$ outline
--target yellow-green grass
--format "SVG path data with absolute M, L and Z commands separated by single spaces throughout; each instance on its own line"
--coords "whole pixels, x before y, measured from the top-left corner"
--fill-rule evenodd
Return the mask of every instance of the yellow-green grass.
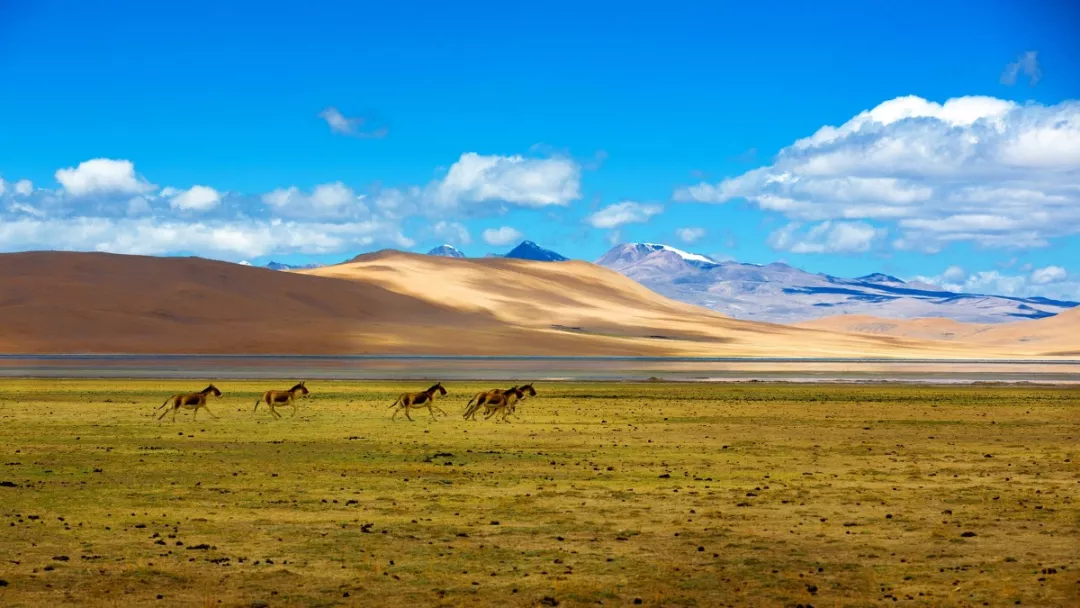
M 707 606 L 974 605 L 1080 606 L 1080 390 L 1065 388 L 860 385 L 539 383 L 539 396 L 521 404 L 514 424 L 461 420 L 465 400 L 494 383 L 445 383 L 451 394 L 438 402 L 451 416 L 432 421 L 426 410 L 392 423 L 388 406 L 400 391 L 424 389 L 426 383 L 311 382 L 298 416 L 276 420 L 252 407 L 261 391 L 291 384 L 221 380 L 222 398 L 209 402 L 218 419 L 182 410 L 175 423 L 155 420 L 155 409 L 170 394 L 202 389 L 203 382 L 0 380 L 0 483 L 0 528 L 1 605 L 222 605 L 317 606 L 636 605 Z

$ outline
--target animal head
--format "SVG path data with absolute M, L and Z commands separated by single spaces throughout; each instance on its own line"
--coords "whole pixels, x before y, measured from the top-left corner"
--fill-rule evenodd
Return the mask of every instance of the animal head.
M 205 394 L 209 393 L 214 395 L 216 397 L 220 397 L 222 394 L 220 390 L 212 384 L 211 384 L 203 391 L 201 391 Z
M 303 380 L 290 389 L 290 392 L 298 392 L 302 395 L 308 395 L 309 391 L 306 387 Z
M 537 394 L 533 387 L 532 383 L 518 387 L 519 390 L 528 395 L 534 398 Z
M 445 396 L 447 393 L 446 389 L 442 386 L 441 382 L 438 382 L 433 389 L 437 389 L 441 395 Z
M 506 395 L 513 395 L 520 399 L 524 397 L 524 393 L 519 387 L 513 387 L 507 391 Z

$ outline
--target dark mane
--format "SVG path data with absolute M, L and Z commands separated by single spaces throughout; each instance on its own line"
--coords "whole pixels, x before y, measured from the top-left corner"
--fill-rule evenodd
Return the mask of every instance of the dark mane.
M 444 395 L 446 394 L 446 390 L 441 386 L 441 382 L 439 382 L 424 391 L 425 393 L 432 394 L 437 391 Z
M 291 392 L 299 390 L 304 387 L 302 382 L 298 383 L 291 388 L 290 387 L 289 392 Z

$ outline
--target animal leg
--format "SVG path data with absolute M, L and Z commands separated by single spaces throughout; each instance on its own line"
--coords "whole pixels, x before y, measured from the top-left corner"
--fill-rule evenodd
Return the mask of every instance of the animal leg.
M 291 403 L 293 411 L 292 415 L 294 418 L 297 412 L 297 406 L 295 401 L 294 401 Z
M 411 422 L 415 421 L 410 417 L 409 411 L 410 407 L 406 405 L 404 409 L 406 418 Z
M 272 414 L 278 419 L 282 418 L 282 417 L 276 410 L 276 405 L 272 403 L 271 402 L 270 406 Z
M 193 417 L 193 421 L 196 420 L 197 420 L 197 414 L 201 406 L 197 406 L 194 408 Z
M 204 410 L 215 419 L 220 419 L 215 415 L 205 406 L 204 405 L 202 409 L 206 409 Z

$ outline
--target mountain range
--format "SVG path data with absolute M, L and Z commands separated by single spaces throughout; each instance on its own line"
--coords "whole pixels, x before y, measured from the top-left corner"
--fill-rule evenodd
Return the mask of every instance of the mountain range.
M 464 253 L 451 245 L 445 244 L 429 250 L 426 255 L 442 257 L 457 258 L 463 258 L 467 257 Z
M 312 269 L 279 272 L 205 259 L 65 252 L 0 253 L 0 353 L 157 353 L 547 355 L 634 355 L 638 356 L 994 358 L 1080 356 L 1080 307 L 1048 318 L 973 327 L 943 319 L 889 320 L 840 316 L 799 325 L 782 325 L 735 319 L 707 309 L 669 299 L 613 270 L 581 261 L 554 263 L 501 258 L 455 259 L 385 250 L 356 257 L 346 262 Z
M 738 319 L 788 324 L 800 323 L 840 315 L 870 316 L 893 319 L 940 318 L 965 323 L 989 324 L 1048 317 L 1077 306 L 1076 302 L 1036 297 L 1027 298 L 997 295 L 952 292 L 928 283 L 904 280 L 884 273 L 875 273 L 853 278 L 843 278 L 821 273 L 810 273 L 783 263 L 759 265 L 732 261 L 722 261 L 662 244 L 648 243 L 629 243 L 615 246 L 594 263 L 613 270 L 666 297 L 685 303 L 704 307 Z M 486 258 L 504 258 L 544 262 L 563 262 L 569 258 L 526 239 L 505 254 L 488 254 Z M 451 245 L 441 245 L 428 252 L 429 256 L 465 259 L 465 254 Z M 290 265 L 271 262 L 265 266 L 275 270 L 308 270 L 323 267 L 319 264 Z
M 263 267 L 268 269 L 281 271 L 292 270 L 301 270 L 318 268 L 324 265 L 322 264 L 314 263 L 299 265 L 293 265 L 272 261 L 263 266 Z
M 703 255 L 683 251 L 667 245 L 648 243 L 630 243 L 614 247 L 594 263 L 618 272 L 669 298 L 715 310 L 735 318 L 788 324 L 837 315 L 863 315 L 899 319 L 938 317 L 968 323 L 995 323 L 1048 317 L 1077 306 L 1077 303 L 1036 297 L 1030 298 L 950 292 L 928 283 L 908 282 L 886 274 L 876 273 L 850 279 L 807 272 L 783 263 L 760 265 L 730 261 L 720 262 Z

